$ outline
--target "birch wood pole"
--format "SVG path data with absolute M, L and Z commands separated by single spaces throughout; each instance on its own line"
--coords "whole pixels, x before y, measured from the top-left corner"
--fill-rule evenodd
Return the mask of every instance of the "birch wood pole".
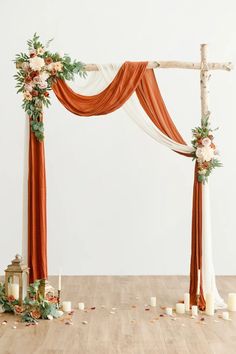
M 209 91 L 208 88 L 208 84 L 210 76 L 209 73 L 209 69 L 207 61 L 207 51 L 208 47 L 207 44 L 201 44 L 201 60 L 200 79 L 201 101 L 201 122 L 204 117 L 209 116 L 210 113 L 208 107 L 208 95 Z
M 180 69 L 188 69 L 201 70 L 201 63 L 188 62 L 184 61 L 149 61 L 147 67 L 149 69 L 171 69 L 175 68 Z M 208 69 L 211 70 L 222 70 L 229 71 L 233 69 L 233 66 L 231 62 L 219 63 L 214 62 L 212 63 L 208 63 Z M 85 67 L 86 71 L 98 71 L 98 68 L 96 64 L 86 64 Z

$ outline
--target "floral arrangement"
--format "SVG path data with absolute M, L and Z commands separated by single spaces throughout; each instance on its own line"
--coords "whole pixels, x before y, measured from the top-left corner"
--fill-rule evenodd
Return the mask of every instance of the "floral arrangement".
M 208 177 L 211 173 L 214 168 L 223 166 L 217 157 L 219 153 L 213 141 L 214 141 L 213 131 L 217 129 L 212 130 L 210 126 L 209 119 L 209 115 L 202 118 L 202 123 L 200 127 L 195 127 L 192 131 L 193 134 L 192 145 L 194 147 L 193 158 L 197 160 L 198 176 L 198 181 L 203 183 L 207 182 Z
M 25 298 L 22 306 L 20 306 L 18 301 L 11 295 L 7 297 L 5 293 L 5 285 L 2 283 L 0 283 L 0 304 L 4 312 L 11 312 L 15 314 L 20 316 L 22 322 L 24 322 L 36 324 L 38 321 L 38 319 L 50 319 L 57 318 L 62 316 L 63 312 L 58 310 L 58 300 L 55 296 L 48 294 L 46 298 L 42 297 L 39 293 L 40 280 L 38 280 L 29 286 L 28 290 L 28 294 Z
M 51 53 L 48 49 L 49 45 L 52 40 L 48 41 L 45 46 L 39 40 L 40 37 L 35 33 L 32 40 L 27 40 L 28 48 L 28 53 L 23 53 L 17 54 L 14 61 L 17 69 L 17 74 L 14 76 L 17 82 L 16 87 L 18 89 L 17 93 L 23 93 L 23 108 L 31 120 L 31 130 L 39 141 L 44 140 L 44 128 L 42 119 L 44 106 L 48 107 L 50 104 L 50 99 L 49 92 L 51 89 L 53 83 L 58 79 L 69 80 L 73 80 L 75 75 L 78 74 L 82 77 L 86 77 L 85 65 L 81 62 L 76 60 L 72 61 L 68 55 L 61 55 L 58 53 Z

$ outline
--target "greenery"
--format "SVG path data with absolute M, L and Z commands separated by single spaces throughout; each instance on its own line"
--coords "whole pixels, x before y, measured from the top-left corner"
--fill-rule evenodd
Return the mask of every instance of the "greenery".
M 31 129 L 38 141 L 42 141 L 44 138 L 43 111 L 43 107 L 48 107 L 51 103 L 49 93 L 52 89 L 52 85 L 57 79 L 68 80 L 73 80 L 77 74 L 85 78 L 87 74 L 85 70 L 85 66 L 81 61 L 73 60 L 66 54 L 61 56 L 59 53 L 51 53 L 48 48 L 52 40 L 48 41 L 45 46 L 41 42 L 39 36 L 35 33 L 32 39 L 27 41 L 28 49 L 28 53 L 22 53 L 17 54 L 14 61 L 18 72 L 14 76 L 16 83 L 17 93 L 23 93 L 23 102 L 22 106 L 29 117 L 31 121 Z
M 194 149 L 193 156 L 193 160 L 197 160 L 198 172 L 198 181 L 202 183 L 207 182 L 209 176 L 216 167 L 222 167 L 222 164 L 217 157 L 218 153 L 215 145 L 213 141 L 214 139 L 213 132 L 219 128 L 211 129 L 209 119 L 209 115 L 206 116 L 202 117 L 201 126 L 196 127 L 192 130 L 193 138 L 191 142 Z
M 12 312 L 19 316 L 23 322 L 33 323 L 37 323 L 38 319 L 44 319 L 57 318 L 61 316 L 61 314 L 58 309 L 57 302 L 57 297 L 52 296 L 48 295 L 45 299 L 39 292 L 40 280 L 36 280 L 35 282 L 31 284 L 28 288 L 28 293 L 23 302 L 22 306 L 19 305 L 19 301 L 14 299 L 11 295 L 7 297 L 5 293 L 5 285 L 2 283 L 0 283 L 0 304 L 6 312 Z

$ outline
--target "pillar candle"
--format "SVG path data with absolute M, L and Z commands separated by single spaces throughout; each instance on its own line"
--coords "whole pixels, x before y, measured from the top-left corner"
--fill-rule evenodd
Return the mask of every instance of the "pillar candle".
M 207 293 L 206 296 L 206 314 L 212 316 L 214 315 L 214 294 L 212 293 Z
M 230 312 L 226 311 L 222 313 L 222 318 L 225 320 L 229 320 L 229 313 Z
M 61 290 L 61 274 L 59 274 L 58 281 L 58 290 Z
M 184 314 L 185 312 L 185 304 L 183 303 L 177 303 L 176 306 L 176 313 L 180 314 Z
M 12 295 L 17 301 L 19 298 L 19 284 L 15 283 L 10 283 L 8 286 L 8 291 L 9 295 Z
M 198 306 L 194 305 L 192 307 L 192 316 L 198 316 Z
M 78 306 L 79 310 L 84 310 L 85 306 L 84 303 L 78 303 Z
M 170 307 L 166 307 L 165 312 L 166 314 L 172 316 L 172 308 Z
M 71 310 L 71 302 L 69 301 L 63 301 L 62 304 L 62 308 L 64 312 L 70 312 Z
M 189 293 L 185 293 L 184 296 L 185 311 L 190 311 L 190 294 Z
M 150 304 L 152 307 L 156 307 L 156 297 L 151 297 L 150 300 Z
M 197 291 L 196 295 L 200 295 L 200 281 L 201 273 L 200 269 L 198 269 L 198 273 L 197 286 Z
M 236 311 L 236 293 L 229 293 L 228 296 L 228 309 L 231 311 Z

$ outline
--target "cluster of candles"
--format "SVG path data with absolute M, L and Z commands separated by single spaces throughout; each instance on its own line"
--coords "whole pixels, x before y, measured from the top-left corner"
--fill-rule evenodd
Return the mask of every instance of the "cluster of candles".
M 185 314 L 186 312 L 190 312 L 190 294 L 185 292 L 184 297 L 184 302 L 182 303 L 176 303 L 176 305 L 175 310 L 177 314 Z M 210 293 L 206 294 L 206 308 L 205 313 L 210 316 L 213 316 L 215 312 L 214 301 L 214 295 L 213 293 Z M 228 310 L 231 311 L 236 311 L 236 293 L 229 293 L 228 296 Z M 196 305 L 192 305 L 191 308 L 191 315 L 195 317 L 198 316 L 198 306 Z M 172 307 L 166 307 L 165 309 L 165 313 L 170 316 L 174 315 L 173 314 L 173 311 Z M 151 297 L 150 300 L 150 306 L 152 307 L 156 307 L 156 297 Z M 222 318 L 226 320 L 230 319 L 229 318 L 229 313 L 230 312 L 226 311 L 222 313 Z
M 185 292 L 184 297 L 184 303 L 176 303 L 176 307 L 175 309 L 177 314 L 185 314 L 185 312 L 190 312 L 190 294 Z M 215 312 L 214 299 L 214 293 L 207 293 L 205 297 L 206 303 L 206 308 L 205 313 L 210 316 L 213 316 Z M 228 311 L 236 311 L 236 293 L 228 293 Z M 65 312 L 71 312 L 72 308 L 72 304 L 71 301 L 62 301 L 62 310 Z M 195 317 L 198 316 L 198 305 L 191 305 L 191 315 Z M 150 307 L 156 307 L 157 303 L 156 298 L 154 296 L 150 298 Z M 168 315 L 172 317 L 173 311 L 172 307 L 166 307 L 164 312 Z M 200 293 L 200 271 L 199 269 L 198 274 L 197 297 Z M 222 313 L 222 319 L 229 320 L 229 313 L 230 312 L 226 311 Z M 61 287 L 61 275 L 59 275 L 58 284 L 58 292 L 60 295 Z M 82 303 L 78 303 L 78 310 L 85 310 L 85 305 L 81 302 Z

